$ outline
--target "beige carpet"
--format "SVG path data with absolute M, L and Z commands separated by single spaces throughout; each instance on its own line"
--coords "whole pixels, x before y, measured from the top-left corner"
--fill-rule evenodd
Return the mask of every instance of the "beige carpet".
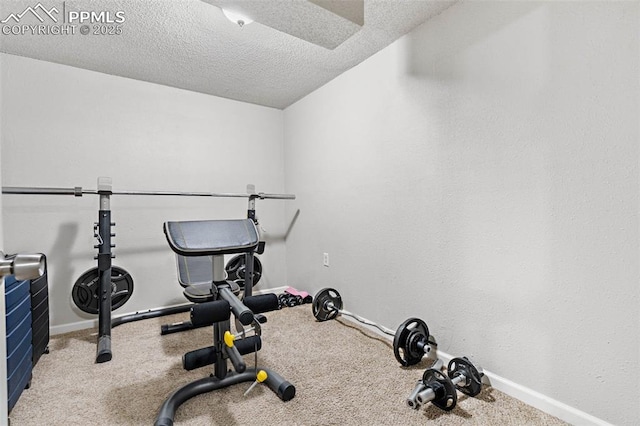
M 407 408 L 405 401 L 425 367 L 425 363 L 406 369 L 399 367 L 388 341 L 343 319 L 318 324 L 312 316 L 309 304 L 266 314 L 270 320 L 263 327 L 263 348 L 259 353 L 258 364 L 273 369 L 296 386 L 296 397 L 284 403 L 264 385 L 257 385 L 247 397 L 242 396 L 250 383 L 244 383 L 195 397 L 178 408 L 175 425 L 422 425 L 426 423 L 446 425 L 555 425 L 564 423 L 487 386 L 478 397 L 470 398 L 459 393 L 458 406 L 448 414 L 430 405 L 417 411 Z M 50 343 L 51 353 L 43 356 L 34 370 L 31 389 L 25 390 L 10 415 L 12 426 L 53 424 L 60 425 L 152 425 L 158 409 L 168 394 L 180 386 L 208 375 L 212 370 L 212 365 L 188 372 L 180 366 L 183 352 L 211 345 L 212 329 L 207 328 L 165 336 L 159 334 L 159 325 L 188 318 L 188 313 L 121 325 L 113 330 L 113 361 L 95 365 L 95 329 L 53 337 Z M 248 367 L 253 367 L 253 354 L 245 357 Z

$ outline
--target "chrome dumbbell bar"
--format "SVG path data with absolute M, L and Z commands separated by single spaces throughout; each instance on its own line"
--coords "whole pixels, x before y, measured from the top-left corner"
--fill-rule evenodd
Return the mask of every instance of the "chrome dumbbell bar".
M 35 279 L 39 277 L 44 273 L 45 265 L 44 256 L 41 254 L 19 254 L 7 256 L 0 250 L 0 278 L 11 275 L 14 275 L 17 280 Z
M 482 388 L 482 378 L 484 374 L 482 368 L 476 366 L 465 357 L 452 359 L 447 367 L 447 376 L 438 369 L 431 368 L 426 370 L 407 400 L 407 404 L 410 408 L 417 409 L 421 406 L 429 402 L 433 403 L 437 407 L 446 411 L 452 410 L 455 406 L 457 402 L 457 398 L 456 389 L 465 394 L 472 396 L 479 394 Z

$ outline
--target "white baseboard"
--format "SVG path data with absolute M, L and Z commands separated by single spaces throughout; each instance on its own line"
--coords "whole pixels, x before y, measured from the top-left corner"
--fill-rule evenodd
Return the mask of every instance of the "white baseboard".
M 528 388 L 485 370 L 485 376 L 493 387 L 525 403 L 571 424 L 578 425 L 587 425 L 612 426 L 612 424 L 568 405 Z
M 484 370 L 484 377 L 483 382 L 504 393 L 542 411 L 558 418 L 573 425 L 588 426 L 613 426 L 612 424 L 554 399 L 526 387 L 518 384 L 489 371 Z M 374 327 L 363 324 L 354 319 L 347 316 L 340 317 L 360 325 L 392 341 L 394 338 L 386 334 Z M 437 349 L 437 356 L 443 361 L 445 366 L 455 357 Z
M 546 413 L 556 417 L 573 425 L 582 425 L 613 426 L 612 424 L 547 396 L 536 391 L 516 383 L 489 371 L 484 370 L 484 377 L 483 382 L 504 393 Z M 437 353 L 439 358 L 447 365 L 453 356 L 438 350 Z
M 98 327 L 98 319 L 96 318 L 71 323 L 58 325 L 50 327 L 50 335 L 53 336 L 70 332 Z M 269 293 L 274 293 L 278 294 L 283 292 L 289 287 L 285 286 L 268 289 L 255 289 L 252 294 L 257 295 Z M 168 306 L 155 308 L 150 308 L 149 310 L 154 310 L 176 306 L 180 305 L 172 305 Z M 134 314 L 141 311 L 131 312 L 115 315 L 120 316 Z
M 64 324 L 52 326 L 50 326 L 50 335 L 53 336 L 57 335 L 85 329 L 94 328 L 98 326 L 98 319 L 93 319 L 91 320 L 87 320 Z

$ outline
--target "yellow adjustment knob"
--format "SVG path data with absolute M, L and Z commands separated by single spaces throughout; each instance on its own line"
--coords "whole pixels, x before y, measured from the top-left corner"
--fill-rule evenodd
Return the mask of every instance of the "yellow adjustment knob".
M 226 345 L 231 348 L 232 347 L 234 346 L 235 336 L 231 333 L 228 331 L 226 331 L 224 335 L 224 340 Z
M 256 381 L 260 383 L 264 382 L 268 377 L 267 372 L 263 370 L 260 370 L 257 374 Z

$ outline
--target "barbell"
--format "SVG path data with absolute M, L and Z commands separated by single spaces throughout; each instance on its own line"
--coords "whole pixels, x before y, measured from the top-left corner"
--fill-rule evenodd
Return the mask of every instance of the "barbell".
M 273 194 L 260 192 L 256 194 L 255 187 L 251 187 L 252 191 L 247 193 L 226 193 L 182 191 L 159 191 L 137 190 L 105 190 L 100 188 L 100 182 L 98 189 L 89 189 L 81 187 L 24 187 L 2 186 L 2 194 L 42 195 L 72 195 L 76 197 L 81 197 L 84 195 L 122 195 L 145 196 L 171 196 L 204 197 L 239 198 L 247 198 L 251 200 L 258 199 L 286 199 L 290 200 L 295 199 L 295 195 L 291 194 Z M 111 178 L 98 178 L 101 179 L 108 179 L 110 186 Z
M 415 365 L 421 361 L 424 355 L 430 352 L 435 343 L 429 339 L 430 334 L 427 324 L 422 320 L 418 318 L 410 318 L 405 321 L 394 331 L 358 316 L 344 309 L 342 299 L 338 291 L 332 288 L 324 288 L 317 293 L 314 298 L 312 304 L 312 311 L 315 318 L 321 322 L 335 319 L 339 314 L 351 317 L 362 323 L 376 327 L 384 333 L 394 337 L 393 345 L 394 355 L 398 362 L 403 366 Z

